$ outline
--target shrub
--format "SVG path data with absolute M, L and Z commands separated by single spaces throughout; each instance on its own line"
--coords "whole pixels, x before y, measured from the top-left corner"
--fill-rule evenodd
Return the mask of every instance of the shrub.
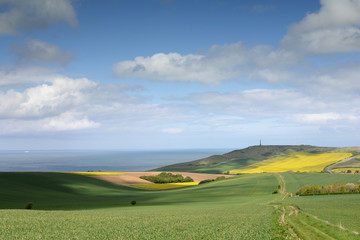
M 359 193 L 360 191 L 360 185 L 357 185 L 353 183 L 348 183 L 346 184 L 332 184 L 323 186 L 315 185 L 309 186 L 311 185 L 305 185 L 300 188 L 296 193 L 298 195 L 311 195 L 330 194 L 334 194 L 355 193 Z
M 141 176 L 140 178 L 144 179 L 145 180 L 150 181 L 154 183 L 171 183 L 188 182 L 194 182 L 194 180 L 190 177 L 187 176 L 185 179 L 181 174 L 177 174 L 175 175 L 171 173 L 170 173 L 163 172 L 155 176 Z
M 33 207 L 33 203 L 31 202 L 29 202 L 25 204 L 25 209 L 32 209 Z
M 221 180 L 225 179 L 225 176 L 218 176 L 220 177 L 216 177 L 215 181 Z
M 215 180 L 213 179 L 207 179 L 200 181 L 199 184 L 204 184 L 205 183 L 212 182 Z
M 136 200 L 132 200 L 130 203 L 132 204 L 130 205 L 136 205 Z
M 277 194 L 278 192 L 278 190 L 276 189 L 271 193 L 273 194 Z

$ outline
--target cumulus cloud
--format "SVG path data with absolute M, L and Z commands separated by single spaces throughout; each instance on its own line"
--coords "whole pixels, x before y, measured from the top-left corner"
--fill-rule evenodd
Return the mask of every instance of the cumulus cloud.
M 9 66 L 0 68 L 0 87 L 23 87 L 27 85 L 51 81 L 55 77 L 57 77 L 57 75 L 53 69 L 45 68 L 36 66 L 24 67 L 19 67 Z
M 76 14 L 70 0 L 30 0 L 32 1 L 24 0 L 1 0 L 0 3 L 6 10 L 0 14 L 0 34 L 7 35 L 12 35 L 18 33 L 19 30 L 32 31 L 39 29 L 45 29 L 54 23 L 65 22 L 72 26 L 76 26 L 77 24 Z
M 81 116 L 81 114 L 69 112 L 66 112 L 58 116 L 48 119 L 47 123 L 43 125 L 43 129 L 46 130 L 56 131 L 75 130 L 93 128 L 98 127 L 101 125 L 100 124 L 90 120 L 85 116 L 85 117 Z
M 220 46 L 215 45 L 204 55 L 196 54 L 182 55 L 178 53 L 159 53 L 149 57 L 144 57 L 140 56 L 131 61 L 124 61 L 116 63 L 112 66 L 113 72 L 117 77 L 126 78 L 134 78 L 166 81 L 197 82 L 215 84 L 225 80 L 241 80 L 245 79 L 260 80 L 265 80 L 271 82 L 275 82 L 282 81 L 291 77 L 291 73 L 285 70 L 285 67 L 298 61 L 297 57 L 289 51 L 281 50 L 275 51 L 269 46 L 260 45 L 253 48 L 249 48 L 243 43 L 239 43 Z
M 167 124 L 176 121 L 186 121 L 193 117 L 184 113 L 180 113 L 176 107 L 157 104 L 149 104 L 145 102 L 146 98 L 133 93 L 129 94 L 127 93 L 141 90 L 142 88 L 133 87 L 124 85 L 114 85 L 98 84 L 88 79 L 84 78 L 74 79 L 59 75 L 48 75 L 45 82 L 35 83 L 29 86 L 17 89 L 11 88 L 0 91 L 0 134 L 27 132 L 56 131 L 77 130 L 101 127 L 105 131 L 111 131 L 115 130 L 122 131 L 141 131 L 153 129 L 156 132 L 161 132 Z M 176 133 L 181 129 L 169 128 L 164 130 L 166 133 Z
M 332 124 L 342 126 L 348 124 L 350 127 L 360 122 L 360 101 L 359 97 L 347 98 L 342 96 L 332 95 L 332 97 L 325 98 L 297 90 L 281 89 L 251 89 L 253 90 L 238 91 L 222 93 L 216 92 L 211 92 L 192 94 L 182 100 L 193 104 L 194 108 L 203 116 L 202 127 L 211 126 L 222 129 L 231 128 L 238 128 L 243 125 L 252 122 L 276 122 L 277 124 L 292 125 L 296 125 L 309 124 L 321 127 Z M 349 100 L 352 106 L 349 109 Z
M 96 86 L 97 84 L 87 79 L 71 79 L 63 77 L 57 77 L 53 79 L 51 84 L 43 84 L 33 87 L 28 88 L 24 91 L 16 91 L 12 89 L 5 92 L 0 92 L 0 118 L 16 118 L 18 119 L 41 118 L 58 115 L 71 108 L 87 101 L 88 97 L 86 93 L 87 90 Z
M 321 0 L 321 9 L 316 13 L 307 14 L 305 18 L 301 22 L 291 25 L 287 34 L 282 41 L 282 46 L 288 49 L 295 49 L 298 51 L 303 51 L 314 54 L 335 53 L 360 51 L 360 0 L 344 0 L 340 1 L 336 0 Z
M 66 66 L 68 62 L 74 58 L 72 52 L 62 50 L 58 46 L 54 45 L 38 40 L 31 40 L 26 43 L 26 46 L 13 45 L 15 52 L 18 57 L 19 61 L 24 62 L 36 62 L 45 63 L 52 62 L 57 63 L 63 66 Z

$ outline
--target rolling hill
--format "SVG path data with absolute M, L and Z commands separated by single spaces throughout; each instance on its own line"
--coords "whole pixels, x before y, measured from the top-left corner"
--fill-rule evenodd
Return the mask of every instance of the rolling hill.
M 294 152 L 302 152 L 312 154 L 314 154 L 344 152 L 352 153 L 354 155 L 360 154 L 360 148 L 347 148 L 325 147 L 321 147 L 306 145 L 264 145 L 260 146 L 252 146 L 242 149 L 229 152 L 222 155 L 215 155 L 205 158 L 193 161 L 171 165 L 152 170 L 153 171 L 183 171 L 192 172 L 215 173 L 221 173 L 223 172 L 241 168 L 260 162 L 264 160 L 288 155 Z

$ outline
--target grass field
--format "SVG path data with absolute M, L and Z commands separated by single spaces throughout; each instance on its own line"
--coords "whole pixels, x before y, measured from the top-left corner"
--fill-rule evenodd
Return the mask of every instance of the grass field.
M 359 239 L 360 226 L 356 210 L 360 208 L 360 194 L 328 196 L 317 196 L 284 198 L 285 194 L 271 194 L 280 184 L 286 192 L 294 192 L 303 184 L 359 183 L 360 176 L 353 174 L 295 173 L 280 173 L 245 174 L 222 180 L 185 188 L 165 191 L 140 190 L 118 185 L 81 175 L 60 173 L 0 173 L 0 225 L 0 239 L 297 239 L 297 235 L 303 239 Z M 34 209 L 30 210 L 23 209 L 27 202 L 34 202 Z M 293 207 L 300 210 L 299 214 L 291 214 Z M 130 200 L 137 200 L 136 206 L 131 206 Z
M 23 208 L 25 203 L 32 200 L 35 210 L 0 210 L 0 236 L 4 239 L 29 239 L 50 238 L 65 239 L 69 238 L 84 239 L 157 239 L 176 239 L 268 239 L 286 234 L 286 229 L 273 220 L 277 218 L 272 206 L 266 204 L 278 198 L 270 193 L 279 182 L 273 174 L 264 174 L 260 176 L 242 176 L 182 189 L 167 191 L 144 191 L 118 186 L 98 180 L 79 175 L 69 174 L 31 173 L 0 173 L 1 196 L 7 196 L 0 201 L 0 208 Z M 131 207 L 129 202 L 136 198 L 137 204 Z M 53 209 L 61 209 L 67 211 L 58 211 Z M 92 210 L 80 210 L 85 209 L 96 208 Z
M 294 193 L 302 186 L 307 185 L 326 185 L 340 183 L 346 184 L 347 183 L 353 183 L 360 184 L 360 175 L 350 174 L 334 174 L 314 173 L 282 173 L 282 175 L 285 179 L 287 192 Z
M 231 174 L 248 173 L 276 172 L 298 171 L 301 172 L 320 172 L 327 166 L 348 157 L 353 155 L 350 153 L 324 153 L 316 154 L 304 152 L 293 152 L 288 155 L 269 159 L 252 165 L 244 168 L 232 170 L 230 172 Z

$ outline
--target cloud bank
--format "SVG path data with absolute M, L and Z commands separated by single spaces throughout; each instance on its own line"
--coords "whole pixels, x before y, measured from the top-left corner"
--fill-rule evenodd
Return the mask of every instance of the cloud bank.
M 31 32 L 38 29 L 47 29 L 51 25 L 60 22 L 67 22 L 71 26 L 76 26 L 77 24 L 76 14 L 70 0 L 30 0 L 32 1 L 24 0 L 0 0 L 0 5 L 8 9 L 0 14 L 0 35 L 12 35 L 17 34 L 19 30 L 23 30 Z
M 321 0 L 321 9 L 316 13 L 307 14 L 305 18 L 301 22 L 291 25 L 287 34 L 282 41 L 282 46 L 288 49 L 296 49 L 311 54 L 341 53 L 346 52 L 360 51 L 360 0 L 344 0 L 340 1 L 334 0 Z
M 38 40 L 28 40 L 25 46 L 14 45 L 14 49 L 19 61 L 22 62 L 33 62 L 48 63 L 50 62 L 57 63 L 63 66 L 66 66 L 70 60 L 74 59 L 72 52 L 62 50 L 58 46 L 54 45 Z

